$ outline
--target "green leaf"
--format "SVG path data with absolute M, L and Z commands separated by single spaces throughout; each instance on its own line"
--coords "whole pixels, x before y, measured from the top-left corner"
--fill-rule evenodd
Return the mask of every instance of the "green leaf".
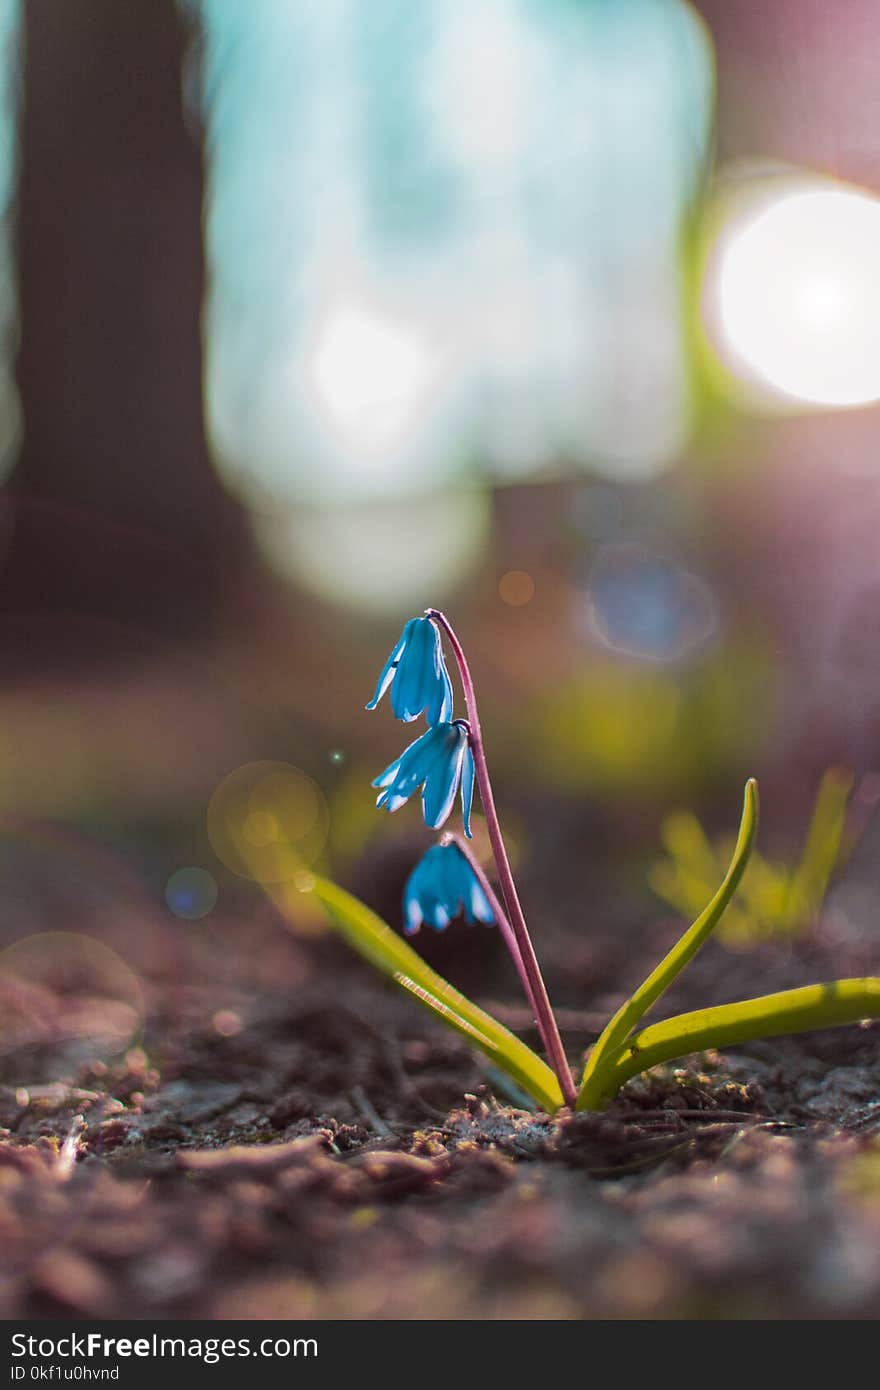
M 800 864 L 791 876 L 784 914 L 787 927 L 794 930 L 810 920 L 820 909 L 835 869 L 841 859 L 845 834 L 847 806 L 855 778 L 849 769 L 835 767 L 827 771 L 821 781 Z
M 357 952 L 428 1010 L 482 1051 L 552 1115 L 563 1103 L 558 1081 L 550 1067 L 525 1044 L 484 1011 L 470 1001 L 423 961 L 405 941 L 363 903 L 330 881 L 315 877 L 309 888 L 327 910 L 332 924 Z
M 617 1012 L 599 1038 L 588 1060 L 576 1104 L 576 1109 L 593 1109 L 598 1095 L 604 1094 L 606 1088 L 602 1072 L 607 1059 L 629 1036 L 646 1012 L 663 994 L 708 938 L 733 896 L 745 870 L 755 839 L 758 814 L 758 793 L 756 780 L 750 779 L 745 786 L 743 810 L 737 840 L 729 868 L 718 890 L 705 909 L 651 974 Z
M 833 981 L 679 1015 L 649 1027 L 629 1039 L 606 1060 L 599 1089 L 595 1091 L 587 1108 L 600 1109 L 628 1079 L 652 1067 L 708 1048 L 723 1048 L 757 1039 L 813 1031 L 880 1017 L 880 978 L 870 977 Z

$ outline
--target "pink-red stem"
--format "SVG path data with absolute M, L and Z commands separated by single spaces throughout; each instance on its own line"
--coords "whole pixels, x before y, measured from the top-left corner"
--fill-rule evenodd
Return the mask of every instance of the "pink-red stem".
M 469 864 L 487 899 L 504 942 L 515 964 L 521 983 L 534 1016 L 537 1017 L 538 1010 L 533 995 L 531 983 L 523 962 L 512 927 L 504 909 L 485 872 L 464 838 L 451 832 L 443 836 L 443 843 L 454 843 Z
M 523 983 L 548 1058 L 557 1076 L 566 1105 L 574 1105 L 577 1094 L 545 986 L 518 897 L 497 814 L 485 755 L 473 682 L 462 646 L 448 619 L 439 610 L 429 609 L 426 614 L 445 632 L 454 653 L 460 674 L 469 724 L 469 741 L 474 760 L 475 774 L 502 893 L 507 909 L 506 923 L 512 935 L 505 937 Z

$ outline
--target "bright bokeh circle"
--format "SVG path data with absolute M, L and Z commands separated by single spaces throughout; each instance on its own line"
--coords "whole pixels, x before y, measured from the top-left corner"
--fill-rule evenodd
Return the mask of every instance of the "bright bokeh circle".
M 847 408 L 880 400 L 880 200 L 865 193 L 817 181 L 811 185 L 776 187 L 745 220 L 734 219 L 722 235 L 712 269 L 715 304 L 714 338 L 720 355 L 735 375 L 763 383 L 783 395 L 818 406 Z
M 324 848 L 329 830 L 329 812 L 322 789 L 304 772 L 286 763 L 266 760 L 247 764 L 230 773 L 217 787 L 208 805 L 207 828 L 212 847 L 220 860 L 237 875 L 263 883 L 280 883 L 293 880 L 313 863 Z
M 468 487 L 426 497 L 406 498 L 373 507 L 359 506 L 288 510 L 282 508 L 253 518 L 256 541 L 274 572 L 328 601 L 373 614 L 400 616 L 443 599 L 466 582 L 483 561 L 491 537 L 492 509 L 486 491 Z

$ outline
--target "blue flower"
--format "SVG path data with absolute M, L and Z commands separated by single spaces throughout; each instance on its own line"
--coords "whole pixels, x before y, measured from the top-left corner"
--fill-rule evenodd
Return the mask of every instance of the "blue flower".
M 409 877 L 404 892 L 405 933 L 413 936 L 425 922 L 439 932 L 444 930 L 452 919 L 462 912 L 469 924 L 479 921 L 491 926 L 495 919 L 490 903 L 469 862 L 458 846 L 453 844 L 435 845 L 426 852 Z
M 365 708 L 374 710 L 390 684 L 392 707 L 395 717 L 407 722 L 413 721 L 425 710 L 429 725 L 447 722 L 451 717 L 453 705 L 452 687 L 443 656 L 440 634 L 433 622 L 426 616 L 408 621 L 381 673 L 374 696 Z
M 425 823 L 437 830 L 450 814 L 460 782 L 464 832 L 471 839 L 470 814 L 473 796 L 474 764 L 469 742 L 467 726 L 461 721 L 438 723 L 407 747 L 401 755 L 373 782 L 373 786 L 381 789 L 376 805 L 391 812 L 396 811 L 421 787 Z

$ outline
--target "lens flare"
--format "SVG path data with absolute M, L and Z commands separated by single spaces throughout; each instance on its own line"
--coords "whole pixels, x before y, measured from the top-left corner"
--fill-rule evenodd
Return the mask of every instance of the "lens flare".
M 593 635 L 612 651 L 641 660 L 660 662 L 676 662 L 706 642 L 718 628 L 717 600 L 707 584 L 668 556 L 655 553 L 637 544 L 628 542 L 603 546 L 599 550 L 591 572 L 589 590 L 589 618 Z
M 263 883 L 278 883 L 291 881 L 314 861 L 324 848 L 329 829 L 329 812 L 322 790 L 307 774 L 284 762 L 260 761 L 239 767 L 222 781 L 211 798 L 207 814 L 207 830 L 212 847 L 220 860 L 237 875 Z
M 170 910 L 177 916 L 186 920 L 198 920 L 209 914 L 216 905 L 218 898 L 218 887 L 214 878 L 206 871 L 197 867 L 187 866 L 176 871 L 168 879 L 165 889 L 165 899 Z
M 535 584 L 533 578 L 528 572 L 520 570 L 511 570 L 502 575 L 499 584 L 499 595 L 504 603 L 510 606 L 519 607 L 528 604 L 534 596 L 535 590 Z
M 94 938 L 71 932 L 36 933 L 13 943 L 0 953 L 0 1054 L 38 1045 L 77 1044 L 84 1054 L 118 1054 L 131 1045 L 143 1024 L 145 1008 L 139 977 L 114 950 Z
M 535 595 L 535 582 L 526 570 L 508 570 L 498 581 L 498 592 L 500 600 L 511 607 L 522 607 L 533 599 Z
M 441 602 L 475 571 L 486 553 L 492 522 L 489 500 L 483 490 L 465 489 L 416 499 L 372 506 L 282 510 L 254 519 L 255 536 L 267 560 L 278 573 L 330 601 L 372 613 L 403 615 L 432 602 Z
M 713 283 L 708 287 L 716 322 L 709 330 L 726 365 L 740 378 L 767 386 L 783 396 L 818 406 L 842 407 L 863 405 L 880 399 L 880 199 L 818 179 L 795 187 L 789 178 L 767 195 L 743 222 L 734 221 L 722 236 L 712 266 Z
M 356 305 L 338 307 L 318 327 L 311 353 L 310 379 L 318 407 L 331 432 L 341 445 L 372 459 L 400 448 L 417 423 L 435 376 L 432 355 L 416 329 Z

